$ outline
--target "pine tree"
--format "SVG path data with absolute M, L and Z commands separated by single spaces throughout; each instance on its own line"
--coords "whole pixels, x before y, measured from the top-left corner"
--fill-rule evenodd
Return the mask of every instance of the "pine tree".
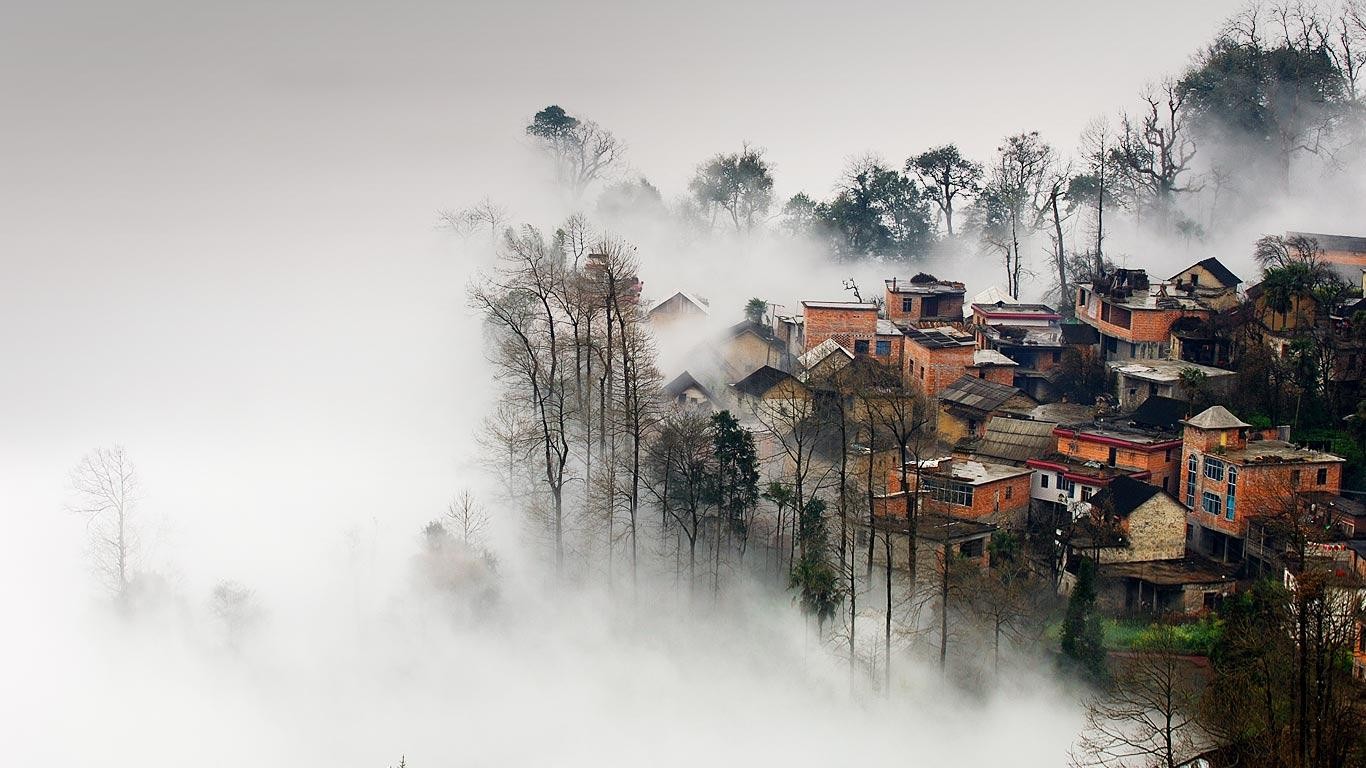
M 1091 559 L 1082 559 L 1079 566 L 1076 583 L 1069 598 L 1061 634 L 1061 650 L 1065 658 L 1088 674 L 1098 677 L 1104 674 L 1106 657 L 1100 620 L 1095 610 L 1096 592 L 1096 565 Z

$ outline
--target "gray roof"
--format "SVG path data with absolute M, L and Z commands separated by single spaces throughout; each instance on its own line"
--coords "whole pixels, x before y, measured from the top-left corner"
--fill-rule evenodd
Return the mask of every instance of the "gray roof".
M 1020 392 L 1017 388 L 1003 385 L 984 379 L 964 375 L 944 389 L 939 396 L 941 402 L 988 412 L 998 408 Z
M 1202 429 L 1215 429 L 1244 428 L 1252 426 L 1241 421 L 1223 406 L 1217 405 L 1209 408 L 1197 415 L 1183 422 L 1187 425 Z
M 961 447 L 973 455 L 1004 461 L 1019 462 L 1048 453 L 1054 449 L 1057 440 L 1052 433 L 1056 423 L 1001 417 L 993 417 L 987 421 L 983 438 L 963 442 Z
M 690 388 L 695 388 L 705 395 L 709 400 L 716 400 L 711 392 L 693 377 L 691 373 L 686 370 L 666 385 L 663 391 L 668 395 L 672 397 L 677 397 Z
M 795 381 L 795 377 L 771 366 L 766 365 L 757 369 L 747 376 L 732 385 L 734 389 L 748 395 L 756 397 L 762 397 L 770 390 L 782 382 L 789 380 Z

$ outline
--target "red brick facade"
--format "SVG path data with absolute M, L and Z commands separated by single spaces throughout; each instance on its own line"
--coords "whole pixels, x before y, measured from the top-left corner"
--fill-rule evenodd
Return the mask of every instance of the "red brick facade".
M 1080 462 L 1092 461 L 1136 472 L 1147 472 L 1146 481 L 1164 489 L 1173 496 L 1178 496 L 1179 463 L 1182 455 L 1182 442 L 1178 439 L 1148 443 L 1124 440 L 1113 436 L 1090 434 L 1083 430 L 1075 430 L 1059 427 L 1053 433 L 1057 438 L 1057 452 Z
M 905 364 L 902 378 L 906 385 L 918 387 L 929 397 L 934 397 L 959 378 L 972 366 L 975 347 L 970 345 L 935 349 L 926 348 L 908 338 L 905 343 Z M 1009 386 L 1011 381 L 1004 381 Z

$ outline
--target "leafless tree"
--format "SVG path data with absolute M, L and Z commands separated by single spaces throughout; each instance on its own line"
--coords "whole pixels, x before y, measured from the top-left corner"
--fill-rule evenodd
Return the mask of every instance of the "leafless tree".
M 499 235 L 510 219 L 508 209 L 486 197 L 466 208 L 438 211 L 438 217 L 442 227 L 462 236 L 467 236 L 482 228 L 488 228 L 490 243 L 496 243 Z
M 1085 731 L 1071 753 L 1073 766 L 1115 767 L 1143 765 L 1166 768 L 1178 768 L 1197 753 L 1206 740 L 1195 718 L 1200 690 L 1189 663 L 1181 654 L 1173 629 L 1168 625 L 1156 625 L 1152 642 L 1123 662 L 1119 673 L 1108 690 L 1094 698 L 1088 707 Z
M 71 481 L 76 497 L 68 509 L 84 519 L 91 538 L 91 552 L 93 569 L 101 584 L 123 604 L 128 598 L 139 549 L 139 530 L 135 523 L 135 511 L 139 488 L 135 467 L 121 446 L 100 448 L 84 456 L 72 472 Z
M 1122 115 L 1121 128 L 1113 152 L 1118 170 L 1140 199 L 1134 201 L 1137 206 L 1155 213 L 1161 221 L 1168 220 L 1179 194 L 1198 191 L 1201 186 L 1190 178 L 1197 147 L 1187 128 L 1184 106 L 1185 95 L 1175 81 L 1167 80 L 1156 88 L 1150 88 L 1141 96 L 1146 108 L 1139 116 Z
M 234 581 L 221 581 L 212 590 L 209 600 L 209 609 L 222 628 L 227 646 L 233 652 L 240 650 L 241 643 L 247 633 L 258 624 L 263 616 L 263 612 L 256 597 L 255 592 Z
M 448 505 L 445 517 L 447 528 L 460 538 L 463 543 L 471 547 L 481 547 L 484 533 L 489 523 L 489 516 L 482 506 L 476 500 L 471 490 L 463 488 Z
M 564 567 L 564 489 L 569 476 L 571 428 L 574 417 L 571 361 L 572 345 L 556 291 L 564 283 L 564 256 L 548 247 L 538 231 L 527 226 L 517 233 L 508 232 L 496 272 L 481 277 L 470 289 L 471 304 L 485 316 L 491 342 L 488 353 L 498 376 L 517 397 L 516 401 L 532 413 L 538 427 L 537 452 L 541 455 L 545 484 L 551 496 L 551 522 L 557 571 Z

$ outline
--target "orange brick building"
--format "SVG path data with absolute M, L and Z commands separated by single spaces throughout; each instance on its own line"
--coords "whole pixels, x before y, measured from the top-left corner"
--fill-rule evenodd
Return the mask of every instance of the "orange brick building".
M 941 281 L 931 275 L 923 273 L 905 281 L 894 278 L 885 281 L 885 301 L 887 318 L 898 325 L 949 322 L 961 322 L 963 318 L 965 287 L 961 282 Z
M 908 468 L 908 481 L 912 489 L 921 488 L 920 509 L 928 513 L 988 522 L 1003 526 L 1022 526 L 1028 516 L 1032 470 L 1022 467 L 944 457 L 921 462 L 918 487 L 914 465 Z M 904 516 L 905 500 L 899 472 L 893 471 L 889 477 L 887 495 L 875 500 L 875 514 Z
M 1343 459 L 1333 454 L 1302 448 L 1275 438 L 1276 430 L 1256 431 L 1222 406 L 1214 406 L 1184 422 L 1182 479 L 1178 495 L 1188 510 L 1188 536 L 1191 547 L 1213 558 L 1228 562 L 1242 561 L 1250 519 L 1293 513 L 1299 492 L 1337 493 L 1341 487 Z
M 1095 327 L 1100 334 L 1102 355 L 1108 359 L 1165 358 L 1169 355 L 1173 323 L 1184 317 L 1208 319 L 1213 312 L 1199 296 L 1181 291 L 1170 290 L 1167 283 L 1151 284 L 1144 269 L 1117 269 L 1090 284 L 1078 287 L 1076 299 L 1076 315 L 1080 320 Z
M 905 330 L 905 361 L 902 378 L 907 387 L 917 387 L 929 397 L 935 397 L 947 387 L 966 373 L 974 365 L 976 349 L 974 335 L 949 327 L 919 329 L 912 327 Z
M 904 364 L 904 335 L 893 323 L 878 317 L 878 307 L 874 303 L 803 301 L 805 350 L 813 350 L 827 340 L 833 340 L 856 356 L 867 356 L 900 370 Z
M 1156 429 L 1147 429 L 1122 423 L 1094 422 L 1090 424 L 1060 426 L 1053 431 L 1057 441 L 1056 452 L 1070 462 L 1095 462 L 1143 479 L 1176 496 L 1178 482 L 1177 475 L 1183 443 L 1180 435 Z

